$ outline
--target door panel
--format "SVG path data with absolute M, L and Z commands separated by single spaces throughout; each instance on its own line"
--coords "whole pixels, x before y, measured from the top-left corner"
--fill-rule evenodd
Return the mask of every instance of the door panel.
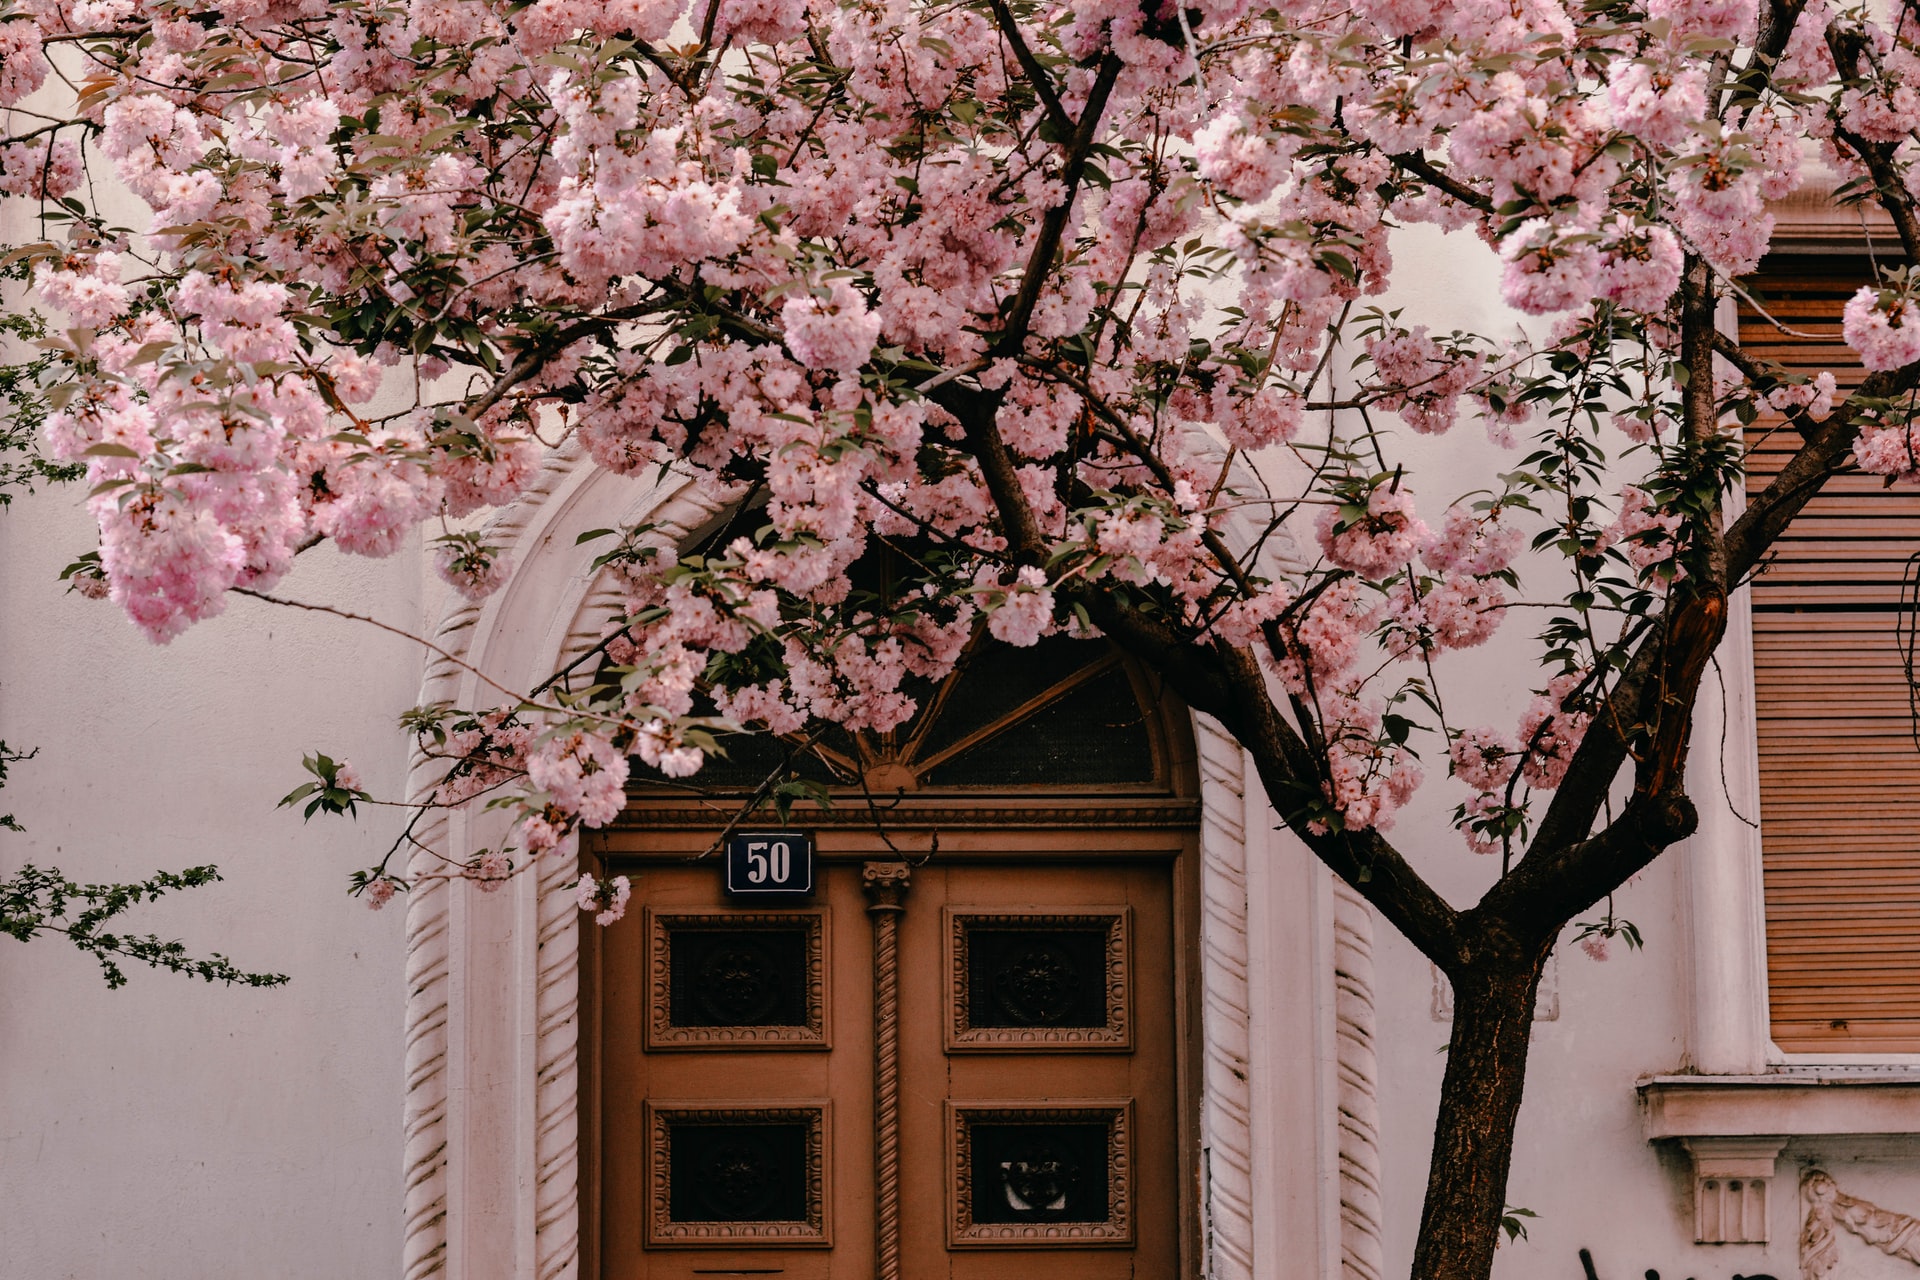
M 918 1280 L 1102 1280 L 1180 1275 L 1181 1147 L 1179 964 L 1172 859 L 1107 862 L 1090 859 L 1035 865 L 945 857 L 915 868 L 898 922 L 900 1276 Z M 855 1280 L 874 1276 L 876 1238 L 874 932 L 857 860 L 824 864 L 813 903 L 796 909 L 736 908 L 725 902 L 712 866 L 650 863 L 637 878 L 641 927 L 613 927 L 600 938 L 600 1233 L 604 1276 L 656 1280 L 732 1274 Z

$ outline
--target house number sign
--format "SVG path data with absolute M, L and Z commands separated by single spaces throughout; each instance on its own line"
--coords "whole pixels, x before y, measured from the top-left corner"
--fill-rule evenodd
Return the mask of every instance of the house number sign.
M 735 833 L 727 839 L 724 862 L 724 888 L 731 898 L 758 900 L 806 899 L 813 893 L 815 877 L 814 841 L 810 833 L 789 831 Z

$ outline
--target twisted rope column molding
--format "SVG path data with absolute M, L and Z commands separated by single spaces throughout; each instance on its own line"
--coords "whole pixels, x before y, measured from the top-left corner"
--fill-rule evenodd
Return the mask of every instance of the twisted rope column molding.
M 1377 1062 L 1374 1044 L 1374 1014 L 1371 911 L 1365 901 L 1343 882 L 1333 879 L 1334 1005 L 1337 1086 L 1341 1280 L 1380 1280 L 1385 1272 L 1381 1238 L 1380 1161 L 1378 1143 Z
M 1253 1186 L 1250 1066 L 1250 1019 L 1245 774 L 1243 748 L 1208 717 L 1194 716 L 1201 786 L 1202 1030 L 1204 1045 L 1202 1128 L 1206 1177 L 1203 1209 L 1208 1275 L 1214 1280 L 1254 1280 Z
M 862 887 L 869 899 L 868 911 L 873 920 L 875 1067 L 876 1280 L 901 1280 L 900 1242 L 899 1139 L 899 1013 L 898 928 L 912 869 L 903 861 L 868 861 L 862 865 Z
M 487 538 L 513 552 L 525 579 L 547 592 L 529 605 L 510 587 L 481 606 L 455 599 L 431 637 L 447 653 L 428 662 L 421 703 L 490 704 L 497 701 L 461 663 L 487 667 L 489 643 L 513 636 L 517 625 L 540 650 L 526 669 L 491 673 L 509 683 L 555 670 L 599 641 L 601 623 L 618 598 L 603 575 L 582 574 L 587 555 L 553 532 L 573 508 L 591 507 L 592 519 L 581 528 L 635 520 L 649 512 L 669 536 L 688 533 L 713 515 L 715 506 L 684 482 L 648 491 L 580 464 L 584 452 L 571 440 L 548 454 L 532 487 L 487 525 Z M 533 1271 L 538 1280 L 569 1280 L 578 1273 L 578 914 L 566 889 L 579 873 L 573 856 L 548 856 L 534 878 L 518 882 L 521 940 L 505 940 L 530 962 L 531 984 L 506 1007 L 479 1010 L 481 1016 L 523 1020 L 530 1031 L 531 1079 L 521 1093 L 519 1128 L 531 1166 L 531 1204 L 523 1208 Z M 453 1014 L 456 943 L 455 896 L 444 859 L 462 862 L 475 840 L 466 819 L 430 809 L 415 830 L 416 844 L 408 862 L 407 957 L 404 1277 L 419 1280 L 448 1272 L 451 1165 L 457 1160 L 458 1126 L 449 1114 L 452 1064 L 459 1033 Z M 414 803 L 429 800 L 445 765 L 416 750 L 411 760 L 407 794 Z

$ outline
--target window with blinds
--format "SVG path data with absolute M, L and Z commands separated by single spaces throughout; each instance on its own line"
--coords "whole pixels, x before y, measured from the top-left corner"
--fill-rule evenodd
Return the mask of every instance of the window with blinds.
M 1920 760 L 1897 629 L 1908 558 L 1920 549 L 1920 488 L 1886 487 L 1880 478 L 1849 472 L 1830 481 L 1783 537 L 1752 587 L 1768 968 L 1773 1038 L 1788 1053 L 1920 1053 Z M 1872 276 L 1866 261 L 1828 257 L 1771 262 L 1748 285 L 1787 334 L 1742 302 L 1739 335 L 1748 351 L 1809 374 L 1830 368 L 1845 391 L 1865 375 L 1840 338 L 1840 314 L 1846 299 Z M 1765 488 L 1799 443 L 1798 435 L 1769 414 L 1750 427 L 1749 494 Z

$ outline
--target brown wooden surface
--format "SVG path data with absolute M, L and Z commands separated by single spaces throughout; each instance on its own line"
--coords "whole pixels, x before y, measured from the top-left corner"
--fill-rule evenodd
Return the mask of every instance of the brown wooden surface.
M 1191 1100 L 1184 1097 L 1181 1057 L 1190 1041 L 1179 986 L 1184 979 L 1176 882 L 1191 863 L 1192 834 L 1159 833 L 1157 857 L 1140 848 L 1140 833 L 1124 833 L 1116 843 L 1134 846 L 1119 860 L 1102 860 L 1103 834 L 1095 829 L 1022 859 L 1020 834 L 1002 833 L 991 858 L 945 853 L 914 870 L 899 924 L 900 977 L 902 1274 L 917 1280 L 1117 1280 L 1121 1277 L 1181 1277 L 1183 1220 L 1192 1199 L 1182 1181 Z M 874 1015 L 872 926 L 861 888 L 861 863 L 842 856 L 824 863 L 813 906 L 829 913 L 828 1048 L 686 1048 L 651 1053 L 643 1047 L 649 984 L 643 911 L 727 911 L 716 865 L 623 858 L 617 869 L 636 876 L 633 917 L 596 937 L 596 1038 L 599 1187 L 594 1212 L 601 1275 L 626 1280 L 688 1280 L 701 1275 L 752 1274 L 853 1280 L 874 1275 Z M 831 1099 L 830 1246 L 648 1246 L 644 1229 L 648 1207 L 646 1104 L 649 1099 L 722 1107 Z M 1027 1247 L 954 1241 L 949 1103 L 1064 1105 L 1083 1100 L 1130 1100 L 1130 1184 L 1135 1240 Z M 949 910 L 1086 912 L 1103 906 L 1127 910 L 1130 1047 L 949 1051 L 947 1044 L 953 990 Z
M 1909 556 L 1920 550 L 1920 490 L 1851 471 L 1829 482 L 1777 544 L 1776 553 L 1752 586 L 1770 1002 L 1774 1040 L 1789 1053 L 1920 1052 L 1920 831 L 1911 818 L 1920 797 L 1920 751 L 1915 745 L 1908 681 L 1896 642 L 1901 582 Z M 1806 337 L 1782 333 L 1743 303 L 1739 332 L 1747 351 L 1808 374 L 1831 369 L 1844 391 L 1864 375 L 1838 334 L 1844 301 L 1871 276 L 1864 260 L 1829 258 L 1789 263 L 1753 281 L 1769 314 Z M 1770 414 L 1750 428 L 1749 493 L 1763 488 L 1799 444 L 1799 436 Z

